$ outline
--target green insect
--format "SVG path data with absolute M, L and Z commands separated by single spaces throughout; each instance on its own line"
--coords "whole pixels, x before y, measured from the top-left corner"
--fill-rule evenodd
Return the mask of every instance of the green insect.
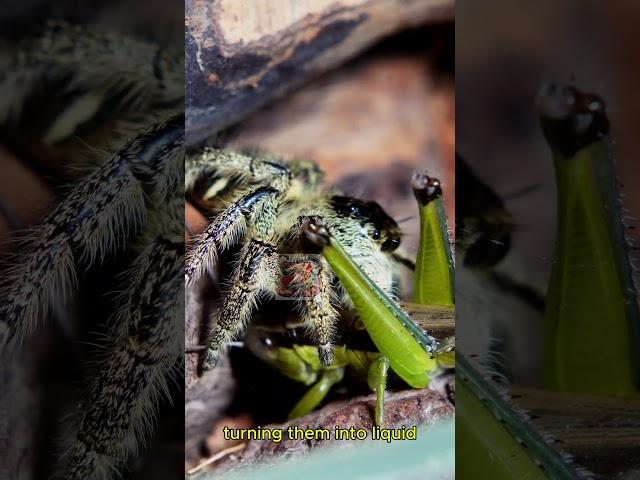
M 545 389 L 601 396 L 586 397 L 593 402 L 600 398 L 599 413 L 607 412 L 614 396 L 637 397 L 639 315 L 636 294 L 624 231 L 608 135 L 609 125 L 603 101 L 596 95 L 582 93 L 575 88 L 549 85 L 542 88 L 538 98 L 539 115 L 544 133 L 553 153 L 558 191 L 558 235 L 551 279 L 546 297 L 543 368 Z M 594 478 L 590 474 L 566 459 L 538 433 L 525 417 L 510 405 L 503 395 L 459 352 L 456 360 L 458 437 L 455 453 L 468 459 L 457 471 L 461 478 Z M 576 402 L 567 403 L 561 427 L 567 429 L 567 416 L 577 414 Z M 629 402 L 623 415 L 628 416 L 633 408 Z M 579 438 L 583 449 L 587 439 L 585 435 Z
M 367 383 L 376 394 L 375 421 L 378 426 L 384 423 L 384 396 L 389 368 L 408 385 L 414 388 L 425 388 L 433 376 L 454 366 L 454 344 L 452 336 L 440 344 L 412 321 L 404 311 L 377 286 L 354 262 L 331 233 L 321 218 L 312 216 L 304 222 L 301 228 L 308 241 L 317 247 L 347 292 L 372 342 L 371 348 L 357 349 L 345 345 L 335 348 L 333 362 L 329 365 L 321 364 L 316 346 L 297 344 L 281 345 L 264 329 L 258 334 L 256 328 L 247 337 L 247 344 L 258 356 L 289 378 L 311 386 L 290 413 L 290 418 L 302 416 L 315 409 L 334 385 L 342 380 L 346 372 Z M 421 239 L 416 268 L 415 290 L 417 301 L 431 300 L 431 305 L 422 308 L 429 319 L 453 325 L 453 264 L 442 202 L 442 190 L 438 179 L 416 174 L 413 179 L 414 192 L 419 203 L 421 224 Z M 262 337 L 256 342 L 256 334 Z M 437 267 L 430 271 L 429 266 Z
M 282 325 L 261 324 L 256 322 L 249 327 L 243 344 L 260 359 L 287 377 L 310 387 L 306 394 L 298 401 L 289 414 L 289 418 L 297 418 L 305 415 L 316 409 L 332 388 L 346 377 L 366 385 L 377 394 L 375 413 L 376 425 L 383 425 L 384 399 L 388 369 L 388 362 L 377 350 L 364 331 L 351 327 L 343 344 L 334 348 L 334 362 L 328 366 L 321 365 L 316 349 L 302 328 Z M 453 335 L 454 323 L 453 312 L 450 308 L 424 307 L 410 303 L 408 307 L 414 314 L 412 319 L 420 325 L 430 325 L 430 331 L 439 337 L 449 337 Z M 439 367 L 443 369 L 453 368 L 453 358 L 452 341 L 446 341 L 440 346 L 436 354 Z
M 553 153 L 558 191 L 558 238 L 545 315 L 544 379 L 546 389 L 623 396 L 637 396 L 640 374 L 640 315 L 623 223 L 608 133 L 609 125 L 604 103 L 597 95 L 580 93 L 576 88 L 550 85 L 543 88 L 539 96 L 539 109 L 543 130 Z M 598 353 L 594 356 L 594 345 Z

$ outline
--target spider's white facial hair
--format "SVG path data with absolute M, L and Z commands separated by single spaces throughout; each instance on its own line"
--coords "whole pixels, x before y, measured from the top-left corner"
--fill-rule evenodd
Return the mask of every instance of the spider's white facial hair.
M 459 262 L 456 269 L 456 345 L 465 355 L 476 355 L 479 362 L 484 364 L 497 362 L 502 364 L 503 370 L 508 370 L 510 375 L 521 380 L 526 384 L 535 384 L 540 374 L 542 339 L 538 330 L 532 326 L 539 325 L 542 320 L 541 313 L 522 300 L 501 290 L 498 285 L 491 281 L 488 272 L 468 269 Z M 496 331 L 502 332 L 507 341 L 508 350 L 495 351 L 495 341 L 503 341 L 494 337 Z

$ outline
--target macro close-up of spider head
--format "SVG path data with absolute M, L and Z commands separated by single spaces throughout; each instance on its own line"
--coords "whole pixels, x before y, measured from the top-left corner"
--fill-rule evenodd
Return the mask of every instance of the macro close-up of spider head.
M 428 428 L 453 414 L 452 362 L 454 347 L 453 255 L 446 218 L 453 218 L 455 195 L 453 177 L 453 80 L 450 11 L 442 10 L 444 23 L 432 23 L 426 3 L 404 10 L 378 10 L 363 4 L 343 11 L 335 5 L 307 4 L 290 17 L 285 9 L 260 10 L 260 15 L 274 21 L 254 25 L 251 13 L 237 30 L 231 14 L 244 15 L 247 4 L 203 10 L 201 4 L 188 2 L 186 72 L 188 85 L 186 105 L 185 216 L 185 323 L 185 461 L 188 478 L 213 478 L 235 469 L 292 456 L 310 457 L 339 443 L 338 438 L 306 443 L 285 434 L 280 442 L 247 437 L 248 432 L 285 430 L 291 425 L 307 430 L 346 428 L 372 433 L 373 428 Z M 332 34 L 345 18 L 355 19 L 353 35 Z M 211 31 L 201 22 L 214 16 L 218 26 Z M 393 35 L 378 27 L 397 20 Z M 425 295 L 424 285 L 443 287 Z

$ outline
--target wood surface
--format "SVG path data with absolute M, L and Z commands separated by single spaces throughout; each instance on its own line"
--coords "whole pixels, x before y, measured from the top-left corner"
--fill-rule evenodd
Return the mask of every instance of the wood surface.
M 315 76 L 339 65 L 386 36 L 403 29 L 453 19 L 454 0 L 257 0 L 250 2 L 238 2 L 234 0 L 187 0 L 185 4 L 186 123 L 187 133 L 187 145 L 192 146 L 200 142 L 242 119 L 272 99 L 302 85 Z

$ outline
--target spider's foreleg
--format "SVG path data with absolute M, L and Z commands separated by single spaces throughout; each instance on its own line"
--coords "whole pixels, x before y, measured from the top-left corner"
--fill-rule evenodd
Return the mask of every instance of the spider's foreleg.
M 216 364 L 220 349 L 243 330 L 258 300 L 260 293 L 275 291 L 276 282 L 280 275 L 280 269 L 274 235 L 274 227 L 280 200 L 276 190 L 272 189 L 259 202 L 252 200 L 245 206 L 250 218 L 248 222 L 251 228 L 249 240 L 240 252 L 240 260 L 232 276 L 228 293 L 213 332 L 207 353 L 203 363 L 203 369 L 210 369 Z
M 109 255 L 125 242 L 130 231 L 138 229 L 145 221 L 145 200 L 149 195 L 148 189 L 167 188 L 167 185 L 158 185 L 150 183 L 151 172 L 175 170 L 183 161 L 176 152 L 180 151 L 184 135 L 184 117 L 177 116 L 166 122 L 161 122 L 128 143 L 69 193 L 45 220 L 43 224 L 33 230 L 23 250 L 10 260 L 11 268 L 5 271 L 0 282 L 0 345 L 14 337 L 20 338 L 40 315 L 47 312 L 50 303 L 60 299 L 73 282 L 76 262 L 82 262 L 88 265 Z
M 92 385 L 75 443 L 71 451 L 68 479 L 110 478 L 114 470 L 130 450 L 135 450 L 138 442 L 148 431 L 160 394 L 167 391 L 167 376 L 181 352 L 180 320 L 183 311 L 182 276 L 184 257 L 184 244 L 166 236 L 159 236 L 139 257 L 133 267 L 125 304 L 119 315 L 105 362 Z
M 189 191 L 193 189 L 197 182 L 202 178 L 215 173 L 224 176 L 253 181 L 285 191 L 289 187 L 291 172 L 288 166 L 279 162 L 276 158 L 267 157 L 263 155 L 253 156 L 227 150 L 215 148 L 206 148 L 202 153 L 188 157 L 185 166 L 185 190 Z M 204 194 L 206 200 L 208 195 Z M 216 192 L 209 192 L 215 195 Z
M 240 333 L 244 328 L 258 300 L 260 293 L 264 291 L 273 291 L 275 287 L 275 280 L 279 275 L 279 267 L 275 244 L 254 238 L 248 242 L 241 252 L 241 259 L 231 279 L 231 288 L 228 293 L 216 324 L 203 365 L 204 371 L 213 368 L 216 364 L 220 349 Z
M 273 208 L 273 202 L 279 194 L 279 190 L 269 187 L 260 187 L 245 195 L 222 212 L 215 219 L 195 241 L 185 264 L 185 273 L 186 281 L 190 282 L 201 277 L 206 270 L 213 267 L 218 253 L 232 246 L 244 233 L 247 227 L 247 217 L 250 223 L 259 222 L 265 208 Z

